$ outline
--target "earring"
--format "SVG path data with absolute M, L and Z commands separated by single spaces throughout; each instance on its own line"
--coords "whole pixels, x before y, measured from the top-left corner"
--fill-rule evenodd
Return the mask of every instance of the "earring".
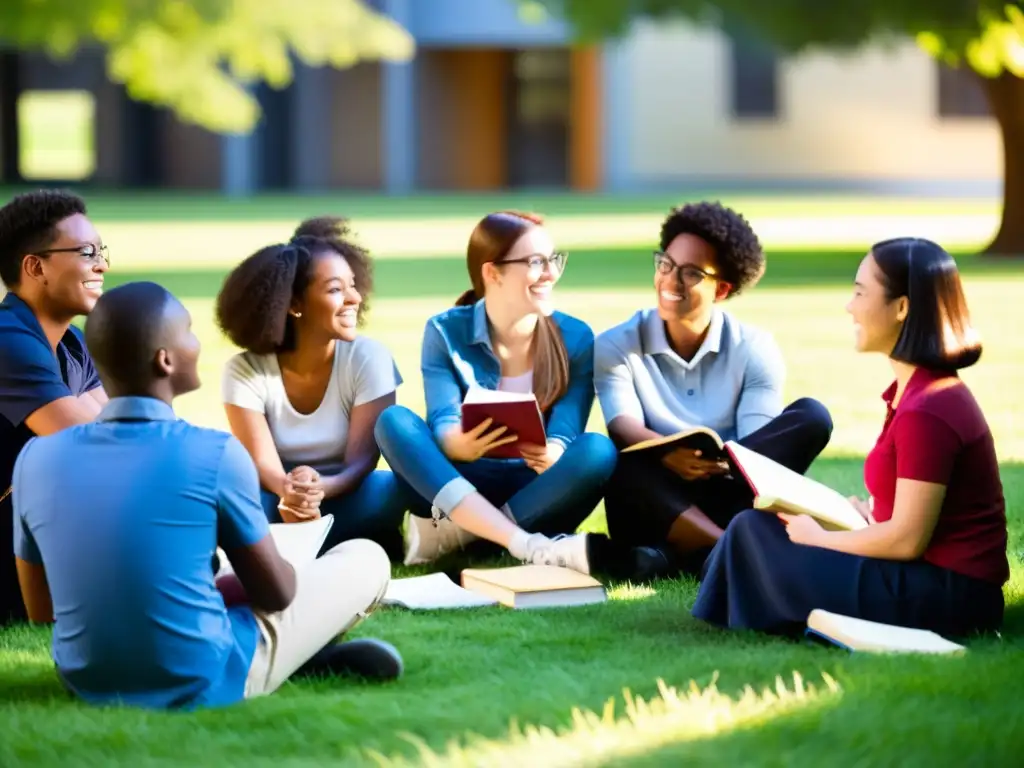
M 292 316 L 296 318 L 301 318 L 302 314 L 301 312 L 291 312 Z

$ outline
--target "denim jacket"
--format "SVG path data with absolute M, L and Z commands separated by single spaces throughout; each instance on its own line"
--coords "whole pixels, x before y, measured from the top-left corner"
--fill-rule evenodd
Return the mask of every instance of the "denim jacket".
M 470 387 L 478 386 L 494 390 L 498 388 L 501 375 L 500 364 L 491 344 L 484 300 L 471 306 L 454 307 L 431 318 L 426 324 L 421 354 L 421 367 L 424 383 L 428 425 L 437 439 L 452 426 L 461 424 L 461 404 Z M 567 392 L 545 414 L 547 439 L 566 447 L 585 430 L 594 400 L 593 369 L 593 349 L 594 335 L 590 327 L 581 320 L 556 311 L 552 317 L 560 329 L 569 357 L 569 382 Z

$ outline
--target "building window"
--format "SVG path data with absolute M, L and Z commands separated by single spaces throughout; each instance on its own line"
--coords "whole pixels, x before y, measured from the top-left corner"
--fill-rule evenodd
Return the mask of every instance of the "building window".
M 991 116 L 991 111 L 984 91 L 975 74 L 965 67 L 953 68 L 940 61 L 936 61 L 937 73 L 937 104 L 939 116 L 944 118 L 985 117 Z
M 734 28 L 727 31 L 730 47 L 730 81 L 731 115 L 737 119 L 773 119 L 779 117 L 779 58 L 774 48 L 746 31 Z
M 88 178 L 94 173 L 96 165 L 95 121 L 96 115 L 95 98 L 92 93 L 82 90 L 29 90 L 19 95 L 17 104 L 18 126 L 19 166 L 20 175 L 27 180 L 80 181 Z

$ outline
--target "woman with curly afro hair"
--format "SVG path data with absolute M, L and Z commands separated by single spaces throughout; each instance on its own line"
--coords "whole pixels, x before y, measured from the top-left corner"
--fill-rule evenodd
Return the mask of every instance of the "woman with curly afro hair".
M 231 431 L 246 447 L 258 468 L 265 512 L 271 522 L 298 522 L 333 513 L 334 522 L 322 552 L 347 539 L 368 538 L 379 542 L 393 557 L 401 553 L 400 526 L 408 503 L 392 472 L 376 470 L 380 455 L 373 434 L 379 413 L 396 402 L 396 391 L 402 380 L 390 351 L 379 342 L 358 334 L 372 286 L 372 268 L 368 252 L 351 241 L 345 220 L 333 217 L 318 217 L 301 222 L 290 242 L 264 247 L 243 261 L 229 274 L 217 299 L 216 316 L 220 328 L 242 351 L 229 360 L 223 375 L 222 394 Z
M 783 408 L 784 361 L 771 334 L 742 322 L 720 307 L 724 301 L 754 287 L 765 271 L 765 256 L 756 234 L 742 215 L 716 202 L 699 202 L 673 208 L 661 226 L 659 249 L 652 256 L 656 306 L 636 312 L 630 319 L 602 333 L 595 341 L 595 387 L 610 436 L 621 449 L 697 427 L 711 428 L 723 441 L 734 440 L 802 474 L 829 442 L 832 427 L 829 413 L 821 403 L 804 397 Z M 749 486 L 729 476 L 729 466 L 710 440 L 700 451 L 692 444 L 664 444 L 622 454 L 605 496 L 609 535 L 622 544 L 656 548 L 662 555 L 656 573 L 636 574 L 637 578 L 685 571 L 699 575 L 706 557 L 734 515 L 752 505 Z

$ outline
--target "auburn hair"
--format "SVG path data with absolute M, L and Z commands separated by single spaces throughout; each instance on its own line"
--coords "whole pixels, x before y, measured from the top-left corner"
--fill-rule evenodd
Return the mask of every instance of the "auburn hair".
M 456 300 L 456 306 L 466 306 L 474 304 L 484 296 L 483 265 L 489 262 L 499 264 L 506 258 L 517 241 L 530 229 L 543 225 L 543 217 L 534 213 L 509 210 L 489 214 L 478 223 L 471 234 L 467 250 L 467 268 L 472 286 Z M 533 361 L 533 390 L 541 410 L 545 412 L 566 394 L 569 383 L 569 362 L 568 353 L 558 325 L 550 316 L 540 315 L 531 345 Z

